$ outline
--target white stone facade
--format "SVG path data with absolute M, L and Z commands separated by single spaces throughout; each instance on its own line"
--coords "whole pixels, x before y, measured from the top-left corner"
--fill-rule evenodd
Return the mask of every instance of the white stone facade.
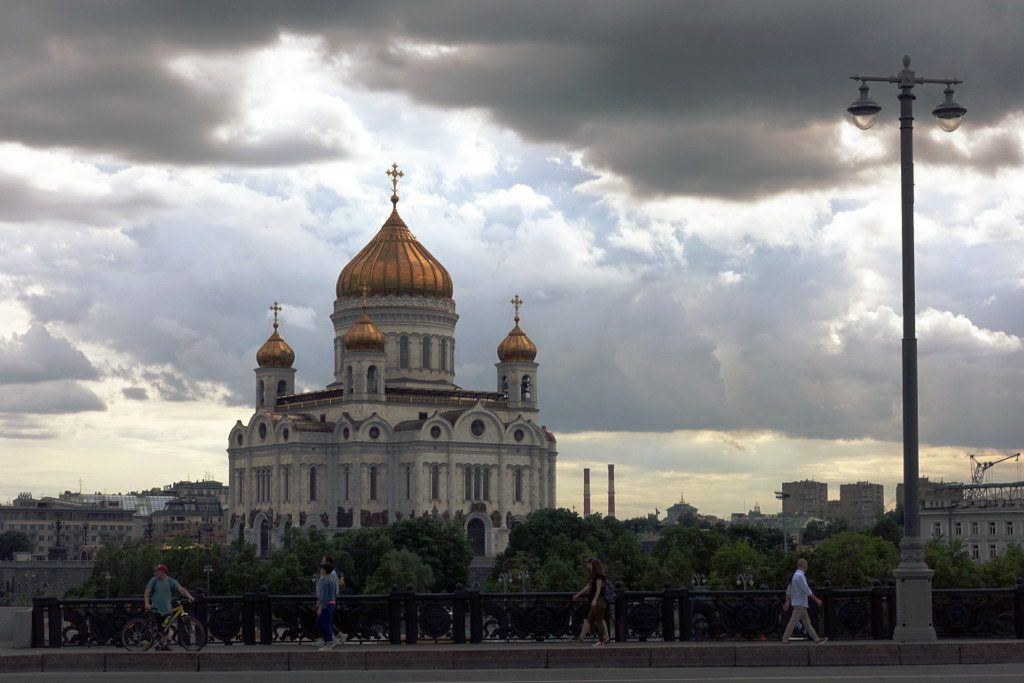
M 270 553 L 288 526 L 315 527 L 333 532 L 362 527 L 380 527 L 416 514 L 461 521 L 477 556 L 492 557 L 507 547 L 509 528 L 536 509 L 555 506 L 557 458 L 556 439 L 540 422 L 537 386 L 538 364 L 527 359 L 496 362 L 496 391 L 467 391 L 455 386 L 455 300 L 445 296 L 406 296 L 368 292 L 364 298 L 336 297 L 331 318 L 335 329 L 333 383 L 318 391 L 294 395 L 295 371 L 288 361 L 256 369 L 256 412 L 230 429 L 228 452 L 230 472 L 229 539 L 243 538 L 256 544 L 261 554 Z M 383 350 L 348 350 L 343 339 L 363 315 L 364 310 L 384 338 Z

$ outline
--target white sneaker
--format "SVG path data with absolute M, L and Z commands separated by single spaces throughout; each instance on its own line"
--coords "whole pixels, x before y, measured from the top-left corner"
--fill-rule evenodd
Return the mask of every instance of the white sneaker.
M 336 642 L 343 645 L 348 643 L 348 634 L 338 632 L 335 643 Z
M 336 641 L 331 641 L 320 647 L 318 651 L 323 652 L 328 652 L 332 650 Z
M 311 643 L 312 647 L 317 648 L 321 648 L 324 644 L 324 643 L 323 639 L 317 639 Z

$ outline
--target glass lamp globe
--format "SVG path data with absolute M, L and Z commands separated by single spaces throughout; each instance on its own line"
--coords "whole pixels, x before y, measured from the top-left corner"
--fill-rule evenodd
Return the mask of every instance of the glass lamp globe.
M 967 109 L 952 99 L 954 92 L 951 87 L 947 87 L 944 92 L 945 96 L 945 100 L 934 108 L 932 113 L 937 119 L 938 124 L 941 129 L 946 132 L 953 132 L 960 126 Z
M 871 128 L 874 124 L 881 107 L 872 99 L 868 95 L 869 88 L 864 82 L 859 88 L 860 97 L 846 109 L 851 115 L 853 122 L 859 129 L 864 130 Z

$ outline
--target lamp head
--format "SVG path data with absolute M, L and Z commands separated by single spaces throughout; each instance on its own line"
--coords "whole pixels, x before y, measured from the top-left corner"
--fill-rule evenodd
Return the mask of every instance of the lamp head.
M 965 107 L 956 102 L 953 98 L 954 91 L 951 85 L 947 85 L 947 88 L 944 90 L 945 100 L 935 107 L 932 113 L 937 119 L 939 127 L 946 132 L 954 132 L 961 124 L 966 111 Z
M 859 90 L 859 97 L 846 109 L 851 115 L 854 124 L 862 130 L 866 130 L 870 128 L 874 125 L 877 115 L 881 108 L 868 94 L 869 88 L 866 83 L 862 81 Z

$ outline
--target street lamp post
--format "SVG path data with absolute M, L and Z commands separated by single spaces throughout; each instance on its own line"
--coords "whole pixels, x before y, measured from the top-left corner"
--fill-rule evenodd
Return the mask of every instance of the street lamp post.
M 210 564 L 205 564 L 203 570 L 206 576 L 206 595 L 209 596 L 210 594 L 210 578 L 213 568 Z
M 110 572 L 106 570 L 105 575 L 106 589 L 106 598 L 110 598 L 110 581 L 112 576 Z
M 945 84 L 945 100 L 932 110 L 944 132 L 952 132 L 959 127 L 966 109 L 953 100 L 953 85 L 963 82 L 953 78 L 930 79 L 919 77 L 910 68 L 910 56 L 904 56 L 902 70 L 895 76 L 880 77 L 856 75 L 849 78 L 860 82 L 860 96 L 847 109 L 857 127 L 866 130 L 873 125 L 881 107 L 868 96 L 868 82 L 894 83 L 899 87 L 902 230 L 903 336 L 902 347 L 903 387 L 903 475 L 905 501 L 914 501 L 913 505 L 904 504 L 904 534 L 901 544 L 901 563 L 894 573 L 897 580 L 897 621 L 892 639 L 899 642 L 931 642 L 937 639 L 931 619 L 931 578 L 933 574 L 924 561 L 924 543 L 921 537 L 918 498 L 919 455 L 918 438 L 918 391 L 914 254 L 914 215 L 913 116 L 914 86 L 926 84 Z
M 782 503 L 782 508 L 781 517 L 783 537 L 783 545 L 784 555 L 788 553 L 788 544 L 785 509 L 785 500 L 792 495 L 783 491 L 776 491 L 775 494 L 776 499 Z

